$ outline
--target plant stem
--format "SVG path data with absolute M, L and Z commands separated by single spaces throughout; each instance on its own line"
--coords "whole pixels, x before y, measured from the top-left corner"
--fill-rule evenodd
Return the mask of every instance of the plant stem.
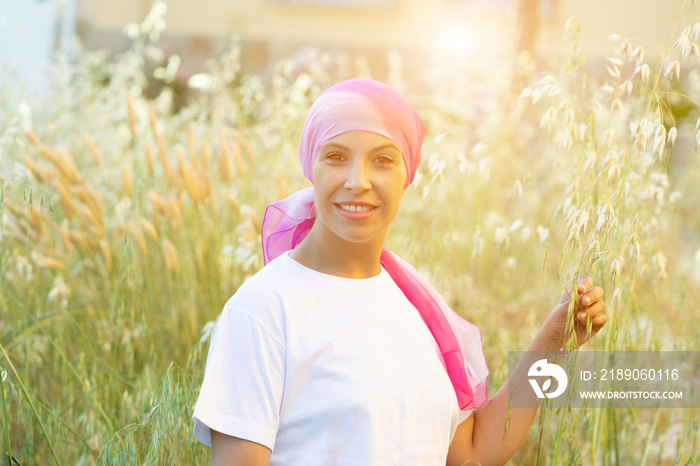
M 9 433 L 9 423 L 6 410 L 6 404 L 4 394 L 4 387 L 2 374 L 0 374 L 0 395 L 2 399 L 3 417 L 5 430 L 6 442 L 8 458 L 8 462 L 9 466 L 12 466 L 12 456 L 10 440 Z
M 0 350 L 3 354 L 14 374 L 21 389 L 21 390 L 29 404 L 45 438 L 48 444 L 54 460 L 57 465 L 61 464 L 58 458 L 53 445 L 49 437 L 33 402 L 16 369 L 12 363 L 4 347 L 0 343 Z

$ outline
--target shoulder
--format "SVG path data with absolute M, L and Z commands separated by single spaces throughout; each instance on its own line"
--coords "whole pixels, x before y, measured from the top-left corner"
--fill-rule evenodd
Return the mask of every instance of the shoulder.
M 426 277 L 420 273 L 418 271 L 412 264 L 398 256 L 394 251 L 387 250 L 387 252 L 392 261 L 410 277 L 413 282 L 422 286 L 427 289 L 429 293 L 435 297 L 439 295 Z M 393 264 L 387 264 L 387 268 L 393 268 Z
M 294 272 L 289 263 L 290 258 L 281 256 L 266 265 L 259 271 L 244 282 L 227 302 L 224 307 L 222 315 L 230 316 L 234 314 L 244 314 L 267 331 L 276 335 L 284 335 L 288 298 L 298 285 Z
M 279 299 L 279 295 L 284 292 L 286 285 L 292 276 L 283 257 L 279 257 L 270 262 L 255 274 L 243 282 L 232 297 L 228 301 L 226 307 L 247 307 L 253 303 L 257 306 L 275 304 Z

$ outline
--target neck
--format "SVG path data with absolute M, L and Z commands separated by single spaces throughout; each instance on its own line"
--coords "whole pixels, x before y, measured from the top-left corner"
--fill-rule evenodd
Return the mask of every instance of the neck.
M 290 254 L 293 259 L 305 266 L 320 272 L 345 278 L 360 279 L 374 277 L 380 273 L 379 260 L 386 236 L 386 232 L 365 242 L 349 242 L 333 234 L 324 234 L 315 226 L 320 222 L 316 222 L 309 232 L 307 236 Z

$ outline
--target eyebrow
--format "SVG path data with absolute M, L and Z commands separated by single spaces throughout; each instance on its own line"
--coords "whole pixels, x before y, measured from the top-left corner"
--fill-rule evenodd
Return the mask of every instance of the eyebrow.
M 373 149 L 373 152 L 376 152 L 387 149 L 394 149 L 400 152 L 400 149 L 396 145 L 391 143 L 387 143 L 377 147 Z M 334 147 L 340 149 L 347 150 L 352 149 L 336 142 L 331 142 L 329 141 L 322 146 L 325 147 Z

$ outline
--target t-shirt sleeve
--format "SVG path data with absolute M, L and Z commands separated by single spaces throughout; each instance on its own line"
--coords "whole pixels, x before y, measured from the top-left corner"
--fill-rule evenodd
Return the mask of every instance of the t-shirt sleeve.
M 466 420 L 472 415 L 474 410 L 472 409 L 468 409 L 470 410 L 460 410 L 459 415 L 458 425 L 460 424 Z
M 193 416 L 195 438 L 211 447 L 211 429 L 232 436 L 252 441 L 273 449 L 278 428 L 285 376 L 285 349 L 283 344 L 248 314 L 235 308 L 226 307 L 219 319 L 213 332 L 203 381 Z

